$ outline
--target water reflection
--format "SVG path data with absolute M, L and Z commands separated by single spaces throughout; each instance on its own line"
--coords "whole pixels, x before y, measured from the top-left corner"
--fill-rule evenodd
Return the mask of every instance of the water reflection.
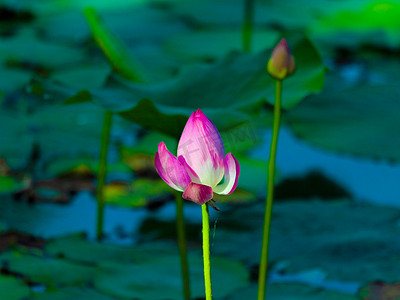
M 0 203 L 0 218 L 5 224 L 6 228 L 14 229 L 32 234 L 40 237 L 47 238 L 79 232 L 84 232 L 88 234 L 89 239 L 94 239 L 95 235 L 95 222 L 97 207 L 93 195 L 88 192 L 81 192 L 71 200 L 70 204 L 63 205 L 47 203 L 31 205 L 24 202 L 15 201 L 10 197 L 3 197 Z M 111 206 L 107 206 L 105 210 L 105 232 L 107 236 L 107 241 L 114 242 L 120 244 L 132 244 L 135 240 L 135 231 L 140 223 L 146 215 L 146 211 L 142 208 L 128 209 Z

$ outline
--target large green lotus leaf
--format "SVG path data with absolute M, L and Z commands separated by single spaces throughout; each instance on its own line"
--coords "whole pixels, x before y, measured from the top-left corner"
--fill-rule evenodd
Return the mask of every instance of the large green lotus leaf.
M 99 271 L 94 282 L 96 288 L 101 291 L 108 294 L 126 299 L 146 299 L 150 300 L 161 299 L 182 299 L 182 283 L 180 265 L 180 260 L 178 255 L 155 255 L 151 261 L 129 265 L 124 265 L 113 263 L 104 263 L 100 264 Z M 249 275 L 247 270 L 239 263 L 223 258 L 216 257 L 211 260 L 211 268 L 213 284 L 213 296 L 217 298 L 227 297 L 232 294 L 238 289 L 247 285 Z M 203 268 L 202 256 L 198 253 L 197 255 L 189 255 L 189 269 L 191 281 L 191 293 L 193 298 L 204 297 Z
M 165 46 L 167 50 L 176 55 L 196 59 L 213 59 L 223 57 L 228 53 L 234 51 L 241 51 L 243 47 L 242 44 L 242 35 L 240 30 L 230 30 L 214 31 L 205 31 L 193 32 L 182 35 L 174 36 L 168 40 Z M 275 31 L 256 31 L 253 36 L 253 52 L 258 52 L 263 50 L 268 46 L 272 45 L 279 38 L 279 34 Z
M 123 117 L 145 127 L 176 138 L 179 138 L 190 114 L 198 108 L 203 108 L 204 113 L 213 121 L 220 130 L 228 130 L 235 126 L 246 123 L 251 116 L 257 114 L 261 109 L 263 99 L 259 99 L 254 103 L 240 103 L 233 106 L 228 110 L 225 105 L 216 108 L 217 100 L 211 107 L 206 103 L 203 104 L 199 95 L 193 95 L 191 101 L 184 101 L 192 95 L 174 97 L 173 93 L 178 92 L 184 94 L 185 90 L 179 91 L 167 91 L 163 92 L 164 88 L 157 86 L 153 90 L 149 88 L 147 91 L 137 91 L 105 90 L 94 92 L 95 98 L 95 102 L 107 109 L 117 111 Z M 181 99 L 179 103 L 169 105 L 157 104 L 147 99 L 138 100 L 141 96 L 148 94 L 152 94 L 159 102 L 177 99 Z M 81 92 L 68 99 L 70 102 L 81 101 L 85 101 Z M 252 112 L 245 113 L 242 108 L 244 106 Z M 90 99 L 92 96 L 88 94 L 87 98 Z M 199 84 L 196 88 L 201 88 Z
M 15 300 L 19 300 L 26 299 L 30 296 L 30 289 L 23 281 L 16 278 L 15 277 L 0 275 L 0 295 L 1 299 Z
M 19 115 L 1 110 L 0 113 L 0 127 L 2 130 L 0 136 L 0 157 L 7 159 L 7 163 L 12 169 L 16 167 L 20 167 L 24 165 L 28 160 L 32 150 L 34 139 L 31 135 L 27 134 L 27 119 Z
M 274 204 L 272 223 L 270 237 L 269 257 L 271 269 L 286 274 L 298 274 L 306 270 L 318 269 L 327 275 L 326 280 L 333 281 L 356 282 L 370 282 L 376 280 L 380 280 L 396 282 L 399 278 L 395 262 L 399 259 L 400 244 L 396 237 L 396 223 L 392 221 L 400 211 L 392 208 L 357 203 L 350 201 L 336 201 L 328 202 L 309 199 L 305 201 L 293 201 Z M 249 204 L 236 207 L 224 206 L 224 213 L 219 215 L 213 251 L 217 255 L 238 259 L 249 265 L 258 265 L 261 243 L 264 203 Z M 358 231 L 348 231 L 351 227 L 356 227 Z M 237 251 L 237 249 L 246 249 L 246 251 Z M 373 218 L 369 217 L 372 213 Z
M 35 130 L 30 132 L 39 144 L 43 153 L 50 153 L 54 155 L 63 155 L 70 156 L 82 154 L 97 154 L 100 141 L 100 137 L 101 131 L 98 124 L 102 124 L 103 111 L 94 105 L 88 104 L 82 104 L 74 106 L 52 106 L 37 112 L 29 119 L 29 129 L 34 128 Z
M 172 255 L 179 252 L 176 244 L 164 242 L 153 243 L 146 245 L 140 245 L 133 247 L 123 247 L 104 243 L 90 242 L 85 239 L 83 235 L 70 235 L 53 239 L 48 242 L 45 248 L 46 252 L 54 256 L 64 257 L 68 259 L 86 264 L 95 265 L 105 261 L 109 261 L 123 263 L 127 264 L 132 263 L 151 261 L 156 256 Z
M 119 79 L 125 88 L 110 88 L 92 92 L 95 102 L 107 109 L 119 112 L 121 116 L 149 128 L 178 138 L 180 135 L 189 115 L 198 108 L 203 109 L 205 113 L 216 125 L 219 130 L 225 130 L 230 129 L 239 124 L 247 123 L 249 119 L 259 113 L 264 99 L 273 104 L 274 99 L 274 82 L 265 69 L 268 56 L 265 52 L 254 55 L 234 53 L 212 65 L 200 65 L 186 69 L 177 77 L 169 81 L 158 84 L 146 85 L 132 83 Z M 324 69 L 318 52 L 309 40 L 305 39 L 293 40 L 293 51 L 298 63 L 298 70 L 296 74 L 284 82 L 283 107 L 287 109 L 291 108 L 309 94 L 318 92 L 322 89 L 324 74 Z M 78 93 L 69 100 L 73 101 L 78 96 L 81 102 L 82 94 Z
M 353 295 L 345 294 L 334 291 L 325 290 L 322 288 L 316 287 L 312 287 L 304 284 L 292 283 L 274 283 L 272 284 L 268 284 L 266 288 L 266 299 L 289 300 L 349 300 L 357 300 L 358 298 Z M 254 284 L 251 286 L 243 289 L 237 292 L 228 299 L 230 300 L 255 299 L 257 298 L 257 285 Z
M 146 89 L 133 84 L 129 84 L 135 94 L 144 94 L 141 98 L 145 97 L 163 105 L 187 106 L 191 107 L 195 106 L 217 109 L 225 108 L 229 103 L 231 107 L 240 107 L 249 111 L 251 107 L 247 107 L 262 99 L 267 99 L 268 103 L 274 104 L 274 80 L 266 73 L 266 65 L 270 53 L 261 52 L 253 55 L 233 53 L 211 65 L 201 65 L 186 69 L 175 79 L 157 86 L 150 86 Z M 322 89 L 323 85 L 325 69 L 320 56 L 316 48 L 307 38 L 289 38 L 289 43 L 297 63 L 296 74 L 284 81 L 284 90 L 282 104 L 283 109 L 290 109 L 307 95 L 318 92 Z M 275 45 L 271 44 L 266 46 L 272 47 Z
M 22 254 L 18 252 L 7 252 L 0 255 L 0 259 L 7 267 L 10 271 L 19 273 L 36 283 L 42 283 L 51 286 L 63 286 L 80 284 L 91 281 L 96 273 L 96 269 L 93 267 L 82 265 L 66 260 L 42 256 L 37 256 L 26 254 Z
M 6 38 L 1 38 L 0 49 L 0 61 L 4 63 L 6 61 L 11 61 L 19 63 L 25 63 L 32 64 L 35 66 L 43 66 L 51 68 L 56 68 L 71 64 L 78 63 L 84 60 L 84 55 L 82 51 L 75 47 L 52 42 L 47 42 L 35 36 L 35 33 L 31 30 L 25 30 L 12 37 Z
M 95 65 L 83 65 L 75 67 L 69 68 L 63 68 L 54 72 L 51 77 L 55 81 L 67 86 L 78 89 L 91 89 L 100 88 L 105 82 L 111 71 L 111 69 L 109 66 L 102 63 L 99 63 Z
M 152 82 L 158 82 L 171 79 L 175 76 L 182 65 L 182 58 L 168 53 L 159 45 L 156 43 L 143 43 L 138 45 L 133 45 L 129 48 L 133 55 L 145 68 L 147 76 Z
M 42 292 L 35 293 L 31 299 L 36 300 L 72 300 L 70 299 L 77 300 L 89 300 L 93 299 L 98 300 L 115 300 L 116 298 L 106 295 L 94 290 L 88 288 L 82 287 L 67 287 L 69 288 L 64 288 L 53 290 Z
M 11 167 L 16 167 L 28 159 L 34 144 L 36 145 L 41 154 L 40 158 L 45 160 L 56 158 L 60 156 L 66 157 L 70 157 L 82 155 L 91 156 L 97 156 L 101 131 L 98 125 L 102 123 L 104 111 L 100 108 L 90 103 L 71 106 L 64 106 L 60 105 L 48 106 L 44 106 L 39 110 L 30 114 L 22 112 L 10 111 L 4 111 L 0 112 L 0 128 L 6 128 L 0 136 L 0 157 L 6 158 Z
M 379 86 L 362 86 L 336 91 L 327 90 L 320 95 L 311 97 L 286 115 L 286 119 L 295 134 L 311 143 L 327 149 L 354 155 L 397 161 L 400 159 L 400 139 L 395 129 L 400 127 L 399 113 L 400 109 L 400 89 L 395 85 L 381 85 Z

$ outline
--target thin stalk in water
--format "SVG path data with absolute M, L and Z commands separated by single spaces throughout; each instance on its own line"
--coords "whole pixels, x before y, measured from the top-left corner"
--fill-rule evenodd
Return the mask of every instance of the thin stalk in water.
M 105 111 L 102 131 L 101 140 L 100 155 L 98 172 L 97 177 L 98 181 L 96 189 L 96 196 L 98 205 L 97 214 L 97 226 L 96 237 L 99 242 L 102 239 L 103 235 L 104 209 L 104 193 L 103 191 L 105 183 L 105 179 L 107 170 L 107 158 L 109 143 L 112 121 L 112 111 Z
M 250 52 L 251 50 L 251 45 L 253 30 L 253 26 L 254 20 L 253 22 L 254 14 L 254 0 L 244 0 L 244 6 L 245 4 L 244 11 L 244 16 L 242 28 L 242 41 L 243 51 L 246 52 Z
M 265 210 L 263 232 L 262 239 L 262 245 L 258 283 L 258 300 L 264 300 L 266 291 L 266 283 L 268 263 L 268 254 L 270 230 L 273 201 L 275 170 L 275 165 L 277 146 L 280 126 L 281 114 L 281 104 L 282 84 L 282 80 L 276 80 L 275 91 L 275 95 L 274 116 L 272 137 L 271 141 L 269 161 L 268 160 L 267 187 L 266 208 Z

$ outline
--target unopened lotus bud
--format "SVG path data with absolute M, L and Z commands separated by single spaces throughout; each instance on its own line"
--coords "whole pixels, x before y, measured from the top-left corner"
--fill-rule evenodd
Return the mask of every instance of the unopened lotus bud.
M 225 148 L 220 134 L 215 126 L 199 108 L 197 111 L 193 112 L 186 124 L 179 141 L 177 155 L 175 156 L 169 152 L 164 142 L 161 142 L 155 155 L 155 167 L 160 176 L 169 186 L 178 191 L 183 191 L 182 197 L 201 205 L 207 202 L 212 205 L 211 201 L 214 193 L 225 195 L 231 194 L 236 188 L 240 170 L 239 164 L 235 157 L 231 153 L 225 154 Z
M 279 80 L 283 80 L 293 74 L 295 70 L 295 63 L 294 58 L 287 44 L 285 39 L 281 39 L 281 40 L 272 52 L 271 57 L 267 65 L 267 70 L 272 77 Z

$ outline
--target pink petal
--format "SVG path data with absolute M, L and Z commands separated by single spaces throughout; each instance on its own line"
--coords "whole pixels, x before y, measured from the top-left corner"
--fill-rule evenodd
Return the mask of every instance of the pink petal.
M 192 182 L 197 183 L 201 183 L 199 178 L 195 171 L 188 165 L 184 157 L 183 156 L 179 156 L 178 159 L 182 166 L 184 166 L 185 169 L 190 177 Z
M 183 156 L 188 164 L 198 176 L 201 183 L 210 186 L 216 186 L 223 176 L 224 165 L 223 160 L 225 155 L 225 151 L 222 139 L 216 127 L 204 114 L 199 108 L 197 111 L 192 113 L 182 133 L 178 146 L 178 157 Z
M 211 187 L 209 186 L 204 185 L 191 182 L 184 192 L 182 196 L 184 199 L 189 200 L 201 205 L 205 203 L 213 198 L 213 191 Z
M 213 189 L 215 193 L 226 195 L 231 194 L 236 188 L 238 179 L 240 172 L 240 167 L 238 162 L 234 156 L 230 153 L 229 152 L 226 156 L 225 161 L 225 176 L 223 184 L 217 186 Z
M 175 156 L 170 153 L 163 142 L 161 142 L 158 147 L 158 151 L 155 156 L 155 167 L 158 173 L 163 180 L 170 186 L 174 189 L 180 191 L 184 191 L 190 183 L 191 179 L 185 169 L 178 160 Z

